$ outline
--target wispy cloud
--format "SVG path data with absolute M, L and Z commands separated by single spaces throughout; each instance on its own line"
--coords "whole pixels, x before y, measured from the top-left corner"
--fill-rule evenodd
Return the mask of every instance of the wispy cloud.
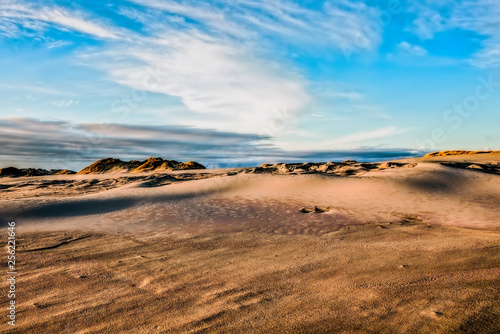
M 184 17 L 210 28 L 214 33 L 225 34 L 239 38 L 250 39 L 257 36 L 264 37 L 280 37 L 280 43 L 286 42 L 290 44 L 304 43 L 328 45 L 334 48 L 348 48 L 371 49 L 380 42 L 380 36 L 371 32 L 367 27 L 369 22 L 376 20 L 380 14 L 377 10 L 361 2 L 346 0 L 326 1 L 316 10 L 311 9 L 292 1 L 238 0 L 227 2 L 219 2 L 192 0 L 177 1 L 163 0 L 131 0 L 141 5 Z
M 50 49 L 57 48 L 73 44 L 69 41 L 58 40 L 56 41 L 47 41 L 47 48 Z
M 101 64 L 102 68 L 109 72 L 112 78 L 121 84 L 140 90 L 145 90 L 179 97 L 188 109 L 201 114 L 212 115 L 212 120 L 186 119 L 186 124 L 225 130 L 240 128 L 255 132 L 267 126 L 270 118 L 276 109 L 286 109 L 293 115 L 303 110 L 309 99 L 305 80 L 295 73 L 274 62 L 264 60 L 252 55 L 251 51 L 234 44 L 220 41 L 205 35 L 187 35 L 183 33 L 171 33 L 168 37 L 149 47 L 118 49 L 110 51 L 103 57 L 91 58 L 93 63 Z
M 334 140 L 327 143 L 327 147 L 332 148 L 347 148 L 355 146 L 358 144 L 369 141 L 372 141 L 376 139 L 387 138 L 399 134 L 403 133 L 407 131 L 406 129 L 399 129 L 394 126 L 389 126 L 378 129 L 353 133 L 340 138 Z
M 65 107 L 69 107 L 75 105 L 76 105 L 80 102 L 77 100 L 59 100 L 55 101 L 52 101 L 51 104 L 59 108 Z
M 11 84 L 13 83 L 6 84 L 0 83 L 0 89 L 1 89 L 9 91 L 16 91 L 26 93 L 30 92 L 31 93 L 35 93 L 47 95 L 68 95 L 68 93 L 55 89 L 46 86 L 41 84 L 39 85 L 33 85 L 31 84 L 27 85 L 23 85 Z
M 179 97 L 188 109 L 202 115 L 211 115 L 211 118 L 186 119 L 185 124 L 226 130 L 239 128 L 258 133 L 268 127 L 276 110 L 287 109 L 288 116 L 292 117 L 306 110 L 312 98 L 309 91 L 308 82 L 300 72 L 292 67 L 291 63 L 281 64 L 273 60 L 271 54 L 277 49 L 273 39 L 278 38 L 280 48 L 285 43 L 291 45 L 318 45 L 339 50 L 354 49 L 371 49 L 380 42 L 380 36 L 367 34 L 364 29 L 368 21 L 377 15 L 376 11 L 359 2 L 349 1 L 327 1 L 320 9 L 312 10 L 290 1 L 271 2 L 250 0 L 215 3 L 208 1 L 133 0 L 150 10 L 144 13 L 122 8 L 121 13 L 144 23 L 148 21 L 149 37 L 141 40 L 140 44 L 127 43 L 121 48 L 116 47 L 95 57 L 90 57 L 92 64 L 99 64 L 116 82 L 140 90 L 144 90 Z M 144 85 L 147 68 L 153 76 L 154 85 Z M 361 97 L 353 93 L 339 93 L 338 98 L 357 99 Z
M 462 27 L 463 29 L 475 31 L 483 36 L 487 36 L 487 38 L 483 43 L 483 48 L 474 55 L 473 64 L 483 67 L 489 67 L 500 66 L 500 2 L 488 0 L 482 1 L 467 1 L 463 6 L 459 8 L 453 20 L 453 24 Z
M 42 32 L 50 28 L 78 32 L 109 42 L 97 51 L 80 52 L 81 61 L 106 73 L 114 81 L 128 87 L 178 97 L 191 112 L 198 113 L 200 117 L 185 117 L 182 124 L 226 130 L 242 128 L 257 134 L 270 125 L 276 111 L 286 109 L 289 118 L 306 111 L 312 98 L 307 78 L 291 62 L 280 63 L 276 54 L 285 45 L 309 50 L 319 46 L 339 53 L 355 50 L 371 50 L 381 42 L 381 33 L 370 30 L 368 24 L 379 17 L 380 11 L 361 2 L 352 0 L 326 1 L 315 9 L 292 1 L 239 0 L 218 2 L 194 0 L 173 1 L 167 0 L 133 0 L 129 3 L 120 4 L 118 13 L 143 24 L 145 35 L 127 30 L 83 11 L 55 5 L 43 5 L 32 2 L 6 0 L 0 7 L 0 28 L 5 27 L 3 33 L 13 35 L 19 27 Z M 356 93 L 338 92 L 337 99 L 360 99 Z M 48 48 L 59 46 L 64 43 L 52 40 L 47 43 Z
M 0 32 L 10 37 L 21 32 L 19 26 L 32 30 L 42 31 L 53 25 L 62 29 L 67 29 L 79 32 L 100 38 L 117 38 L 117 32 L 94 19 L 88 18 L 83 12 L 71 10 L 56 6 L 43 6 L 17 1 L 4 0 L 0 5 Z
M 304 134 L 299 131 L 294 131 L 290 134 L 293 135 L 285 141 L 277 141 L 276 146 L 286 151 L 310 151 L 313 146 L 314 150 L 325 151 L 344 151 L 353 150 L 360 147 L 376 147 L 387 141 L 394 142 L 394 140 L 389 140 L 390 138 L 409 131 L 408 129 L 401 128 L 394 126 L 384 126 L 378 128 L 353 132 L 347 132 L 348 134 L 332 139 L 325 140 L 324 135 L 315 136 L 311 136 L 307 133 Z M 327 122 L 328 118 L 320 121 Z M 335 119 L 337 122 L 339 119 Z
M 342 84 L 329 85 L 326 83 L 320 83 L 322 84 L 317 84 L 313 86 L 311 90 L 315 95 L 320 96 L 326 99 L 336 100 L 359 101 L 365 98 L 360 92 L 355 91 L 348 87 L 342 87 Z
M 485 37 L 482 47 L 471 59 L 471 63 L 480 67 L 491 67 L 500 65 L 500 24 L 498 20 L 500 16 L 500 2 L 492 0 L 483 0 L 473 1 L 467 0 L 458 2 L 451 0 L 432 1 L 428 0 L 423 2 L 414 2 L 409 10 L 417 15 L 412 25 L 409 29 L 414 32 L 423 39 L 432 39 L 436 33 L 456 29 L 462 29 L 476 32 L 481 36 Z

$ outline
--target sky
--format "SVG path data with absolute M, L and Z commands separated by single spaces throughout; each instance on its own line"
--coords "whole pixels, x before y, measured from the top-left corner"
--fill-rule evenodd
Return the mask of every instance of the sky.
M 78 169 L 97 159 L 110 156 L 125 159 L 139 159 L 155 156 L 179 160 L 196 160 L 210 167 L 242 166 L 268 162 L 291 161 L 385 160 L 447 149 L 500 149 L 500 2 L 493 0 L 460 1 L 442 0 L 364 0 L 291 1 L 285 0 L 202 0 L 54 1 L 1 0 L 0 5 L 0 167 L 8 166 Z

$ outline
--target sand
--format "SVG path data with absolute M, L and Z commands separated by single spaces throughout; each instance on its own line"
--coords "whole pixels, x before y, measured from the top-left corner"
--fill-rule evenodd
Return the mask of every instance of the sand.
M 421 160 L 414 168 L 392 168 L 368 171 L 351 177 L 341 177 L 322 174 L 290 175 L 255 174 L 228 170 L 165 173 L 160 175 L 106 175 L 60 176 L 0 180 L 0 199 L 0 216 L 2 220 L 16 220 L 18 227 L 18 282 L 17 333 L 496 333 L 500 331 L 500 232 L 500 175 Z M 4 321 L 1 332 L 11 331 Z M 3 226 L 2 242 L 6 243 L 6 230 Z M 7 298 L 2 296 L 2 307 L 6 306 Z

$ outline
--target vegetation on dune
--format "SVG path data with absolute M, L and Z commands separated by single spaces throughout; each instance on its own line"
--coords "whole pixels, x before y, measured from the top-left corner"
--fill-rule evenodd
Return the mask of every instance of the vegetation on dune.
M 174 160 L 169 160 L 158 157 L 152 157 L 143 161 L 131 160 L 133 161 L 126 162 L 119 159 L 111 158 L 107 158 L 99 160 L 92 164 L 84 168 L 76 174 L 97 174 L 115 172 L 140 172 L 163 171 L 176 170 L 199 169 L 205 169 L 205 167 L 197 162 L 191 161 L 185 163 Z
M 499 154 L 500 152 L 500 151 L 489 151 L 485 150 L 481 151 L 477 151 L 457 150 L 448 150 L 446 151 L 438 151 L 427 154 L 423 157 L 434 157 L 441 156 L 458 155 L 462 155 L 481 154 Z

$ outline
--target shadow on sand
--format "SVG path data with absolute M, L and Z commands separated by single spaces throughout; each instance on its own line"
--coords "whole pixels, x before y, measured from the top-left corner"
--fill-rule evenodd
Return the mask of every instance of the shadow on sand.
M 124 210 L 139 205 L 181 201 L 203 197 L 220 191 L 220 189 L 212 189 L 205 191 L 201 191 L 182 194 L 174 194 L 140 197 L 123 197 L 104 199 L 77 199 L 46 204 L 42 204 L 19 211 L 9 211 L 2 213 L 2 218 L 7 217 L 8 221 L 16 220 L 40 218 L 40 219 L 49 218 L 76 217 L 103 214 Z M 7 226 L 7 220 L 3 219 L 0 222 L 0 226 Z

